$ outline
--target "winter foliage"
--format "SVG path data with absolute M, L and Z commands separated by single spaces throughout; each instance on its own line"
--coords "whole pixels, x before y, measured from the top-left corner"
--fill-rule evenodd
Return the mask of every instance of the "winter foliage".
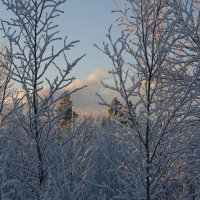
M 200 110 L 199 103 L 200 57 L 199 53 L 200 43 L 200 2 L 196 0 L 124 0 L 124 8 L 120 7 L 115 0 L 117 10 L 113 11 L 119 31 L 119 38 L 114 38 L 112 34 L 113 26 L 109 28 L 106 41 L 101 45 L 94 45 L 111 60 L 113 68 L 109 72 L 114 79 L 108 83 L 102 83 L 105 88 L 114 91 L 116 95 L 111 102 L 106 102 L 101 94 L 97 94 L 100 100 L 100 104 L 108 107 L 108 115 L 99 117 L 88 116 L 74 112 L 70 95 L 86 86 L 69 91 L 69 87 L 75 78 L 71 76 L 70 72 L 85 55 L 78 57 L 74 60 L 70 60 L 69 52 L 79 41 L 68 41 L 67 36 L 63 39 L 59 37 L 58 25 L 54 22 L 62 13 L 61 7 L 67 0 L 1 0 L 2 4 L 14 17 L 7 21 L 1 20 L 1 30 L 8 43 L 0 52 L 0 160 L 0 199 L 5 200 L 101 200 L 114 199 L 135 200 L 193 200 L 200 199 L 200 182 L 199 115 Z M 55 76 L 52 80 L 48 76 L 50 70 Z M 64 67 L 58 65 L 58 60 L 62 60 Z

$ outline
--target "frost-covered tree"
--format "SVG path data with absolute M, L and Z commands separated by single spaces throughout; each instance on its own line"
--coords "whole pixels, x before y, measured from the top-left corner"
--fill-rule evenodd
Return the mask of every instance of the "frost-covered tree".
M 9 117 L 11 116 L 12 112 L 11 99 L 11 95 L 12 91 L 10 81 L 12 74 L 11 66 L 9 62 L 5 60 L 1 55 L 0 57 L 0 61 L 1 65 L 10 65 L 9 70 L 4 70 L 4 68 L 2 67 L 0 67 L 0 139 L 1 137 L 0 144 L 0 185 L 2 185 L 3 165 L 3 157 L 6 145 L 8 140 L 7 139 L 8 133 L 4 130 L 7 130 L 9 122 Z M 1 51 L 0 53 L 2 53 L 5 49 L 2 45 Z
M 90 130 L 91 124 L 88 117 L 79 117 L 74 123 L 73 131 L 64 130 L 60 136 L 60 147 L 58 148 L 59 152 L 57 154 L 58 158 L 59 156 L 60 161 L 56 168 L 53 169 L 51 173 L 55 175 L 53 187 L 47 199 L 63 199 L 61 200 L 70 199 L 68 200 L 75 199 L 85 199 L 87 195 L 91 196 L 87 191 L 87 187 L 86 180 L 88 177 L 91 160 L 90 155 L 94 148 L 93 141 L 88 138 L 92 137 L 88 134 L 93 134 L 88 130 Z
M 112 118 L 113 116 L 117 116 L 118 112 L 118 110 L 120 110 L 122 106 L 120 102 L 117 98 L 118 97 L 114 97 L 112 101 L 111 100 L 111 105 L 112 107 L 108 109 L 109 118 Z
M 10 80 L 12 75 L 12 69 L 10 61 L 5 59 L 5 58 L 3 55 L 6 50 L 6 48 L 2 45 L 0 49 L 0 107 L 1 123 L 10 115 L 9 108 L 8 110 L 11 100 L 11 92 L 12 94 L 11 84 Z M 7 66 L 7 69 L 5 70 L 4 66 Z M 1 126 L 2 128 L 2 125 Z
M 196 108 L 196 100 L 199 94 L 195 91 L 198 87 L 198 77 L 193 73 L 190 74 L 190 66 L 184 64 L 184 60 L 177 60 L 174 54 L 178 51 L 176 44 L 183 39 L 182 34 L 185 29 L 185 25 L 178 26 L 174 6 L 171 1 L 153 0 L 126 0 L 124 10 L 118 6 L 118 10 L 113 11 L 121 14 L 117 19 L 118 24 L 121 29 L 121 36 L 115 40 L 112 36 L 112 27 L 107 35 L 108 43 L 104 43 L 102 48 L 97 47 L 111 59 L 114 68 L 110 72 L 114 78 L 113 84 L 109 85 L 104 83 L 105 87 L 115 91 L 121 96 L 123 100 L 122 104 L 126 104 L 126 111 L 121 110 L 123 118 L 131 123 L 131 129 L 124 134 L 125 142 L 123 154 L 128 156 L 124 156 L 123 166 L 119 170 L 119 175 L 124 181 L 124 186 L 122 190 L 116 192 L 118 198 L 131 199 L 181 199 L 188 198 L 187 187 L 187 162 L 186 155 L 187 139 L 191 136 L 191 132 L 189 128 L 192 121 L 192 117 L 199 112 Z M 103 104 L 112 108 L 112 106 L 103 100 L 99 94 Z M 134 105 L 129 104 L 133 99 Z
M 73 102 L 71 100 L 70 95 L 65 96 L 62 100 L 61 98 L 61 100 L 57 106 L 57 111 L 58 115 L 61 115 L 61 112 L 63 116 L 59 123 L 59 124 L 62 128 L 64 125 L 66 129 L 66 127 L 71 128 L 72 128 L 73 124 L 78 117 L 78 115 L 73 109 Z
M 192 82 L 196 87 L 193 88 L 196 94 L 193 104 L 196 108 L 197 112 L 200 107 L 199 100 L 200 68 L 200 57 L 199 53 L 200 45 L 200 3 L 198 0 L 184 1 L 176 0 L 178 1 L 171 1 L 171 5 L 173 5 L 174 9 L 175 17 L 177 24 L 178 29 L 177 30 L 181 36 L 181 39 L 174 44 L 176 51 L 173 51 L 174 59 L 171 60 L 176 63 L 181 63 L 181 67 L 185 70 L 184 78 L 178 74 L 176 74 L 179 84 L 182 85 L 184 84 L 189 86 Z M 192 195 L 193 199 L 200 198 L 200 191 L 199 186 L 200 176 L 198 168 L 200 163 L 199 160 L 199 152 L 200 148 L 199 143 L 199 112 L 193 114 L 192 119 L 192 125 L 190 128 L 190 132 L 192 132 L 192 136 L 189 142 L 188 147 L 189 154 L 187 158 L 188 158 L 188 165 L 189 163 L 187 180 L 189 184 L 188 192 Z M 197 77 L 194 79 L 190 77 Z
M 87 130 L 89 135 L 88 136 L 94 147 L 94 150 L 91 152 L 89 162 L 89 167 L 87 171 L 86 181 L 86 195 L 83 197 L 86 199 L 96 199 L 100 200 L 105 199 L 115 199 L 117 190 L 121 190 L 121 181 L 116 173 L 116 169 L 119 165 L 120 154 L 120 150 L 121 146 L 119 138 L 120 134 L 116 134 L 115 130 L 123 134 L 123 128 L 115 123 L 110 123 L 109 119 L 105 116 L 99 117 L 96 116 L 91 118 L 91 124 Z
M 3 186 L 1 190 L 2 199 L 52 199 L 51 194 L 53 194 L 57 184 L 64 174 L 59 169 L 63 156 L 59 154 L 60 150 L 59 134 L 56 125 L 60 117 L 55 111 L 56 103 L 66 95 L 75 91 L 70 91 L 62 92 L 75 79 L 68 74 L 84 56 L 82 56 L 70 62 L 66 53 L 79 41 L 67 42 L 67 37 L 62 40 L 58 34 L 58 25 L 54 23 L 55 19 L 63 12 L 59 9 L 67 0 L 29 0 L 25 1 L 21 0 L 2 0 L 2 3 L 7 10 L 12 13 L 12 18 L 8 21 L 1 20 L 4 37 L 8 42 L 5 53 L 3 53 L 4 59 L 10 62 L 1 66 L 8 72 L 12 69 L 12 80 L 20 88 L 17 93 L 13 96 L 13 107 L 14 113 L 8 129 L 9 134 L 9 142 L 4 162 L 4 167 Z M 50 72 L 54 72 L 55 78 L 49 78 Z M 62 63 L 63 67 L 57 65 L 58 58 Z

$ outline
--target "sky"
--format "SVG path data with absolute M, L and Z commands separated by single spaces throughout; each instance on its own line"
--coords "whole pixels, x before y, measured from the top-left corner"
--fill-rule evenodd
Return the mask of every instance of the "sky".
M 77 46 L 75 50 L 77 55 L 81 55 L 84 53 L 88 54 L 81 62 L 77 68 L 75 74 L 77 78 L 85 78 L 93 71 L 97 68 L 107 69 L 112 67 L 108 59 L 97 49 L 92 45 L 95 43 L 101 45 L 106 38 L 107 31 L 109 26 L 115 22 L 115 16 L 111 12 L 111 10 L 115 9 L 115 5 L 113 0 L 69 0 L 65 5 L 64 11 L 66 12 L 62 15 L 60 23 L 59 22 L 61 32 L 68 35 L 69 39 L 76 40 L 80 40 L 80 42 Z
M 85 84 L 88 86 L 84 90 L 80 91 L 73 96 L 73 101 L 75 105 L 81 112 L 94 113 L 98 113 L 105 112 L 106 107 L 98 106 L 99 98 L 94 94 L 97 92 L 101 94 L 105 99 L 110 100 L 114 94 L 112 92 L 105 89 L 101 86 L 101 81 L 109 78 L 107 71 L 111 69 L 112 65 L 109 59 L 101 52 L 93 46 L 94 43 L 101 46 L 102 42 L 106 40 L 106 36 L 108 29 L 111 24 L 115 23 L 115 17 L 110 10 L 116 9 L 116 5 L 114 4 L 113 0 L 68 0 L 65 9 L 65 13 L 62 17 L 61 23 L 62 31 L 67 33 L 72 40 L 80 39 L 80 43 L 75 50 L 78 55 L 85 53 L 87 54 L 74 71 L 75 75 L 78 79 L 72 86 L 76 87 Z M 113 34 L 118 35 L 114 32 Z
M 72 72 L 72 75 L 76 77 L 77 79 L 76 83 L 71 86 L 81 86 L 83 83 L 89 86 L 83 91 L 79 92 L 80 96 L 77 94 L 72 97 L 76 107 L 83 112 L 94 113 L 92 112 L 98 113 L 103 109 L 97 106 L 98 99 L 95 95 L 96 92 L 103 93 L 108 96 L 112 95 L 109 91 L 105 93 L 100 83 L 102 79 L 103 80 L 108 79 L 107 71 L 111 69 L 112 65 L 109 59 L 101 52 L 93 46 L 94 43 L 102 47 L 102 42 L 106 40 L 106 36 L 108 29 L 111 24 L 115 24 L 115 17 L 111 11 L 117 8 L 113 0 L 69 0 L 63 5 L 62 9 L 64 12 L 57 20 L 59 27 L 60 34 L 63 38 L 66 34 L 69 41 L 76 40 L 81 40 L 72 51 L 70 54 L 73 58 L 86 54 L 86 55 L 75 68 Z M 5 9 L 1 4 L 0 9 L 0 18 L 9 18 L 9 14 L 5 10 Z M 117 31 L 114 31 L 113 34 L 117 36 Z M 122 0 L 115 0 L 119 2 Z

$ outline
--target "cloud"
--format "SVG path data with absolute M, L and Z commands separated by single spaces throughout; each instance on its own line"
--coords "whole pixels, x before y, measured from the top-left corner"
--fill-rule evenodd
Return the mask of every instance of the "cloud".
M 105 99 L 105 100 L 110 101 L 114 96 L 114 92 L 108 89 L 106 89 L 102 86 L 101 81 L 109 81 L 111 77 L 110 76 L 106 70 L 98 68 L 89 75 L 86 79 L 82 80 L 76 80 L 67 88 L 71 90 L 86 85 L 87 85 L 87 87 L 73 94 L 72 94 L 71 98 L 73 102 L 75 109 L 83 113 L 86 113 L 99 114 L 107 111 L 107 107 L 99 105 L 98 104 L 100 101 L 99 97 L 97 97 L 96 93 L 98 93 L 102 95 Z
M 69 86 L 69 89 L 73 89 L 85 85 L 89 86 L 94 87 L 97 85 L 101 85 L 101 81 L 104 80 L 109 79 L 109 76 L 107 71 L 99 68 L 95 69 L 85 80 L 81 80 L 77 79 Z
M 90 74 L 83 80 L 75 79 L 67 88 L 67 90 L 71 91 L 75 89 L 86 85 L 87 87 L 84 88 L 76 92 L 71 95 L 71 99 L 73 103 L 75 110 L 84 114 L 86 113 L 89 114 L 101 114 L 106 113 L 108 108 L 105 106 L 98 105 L 98 102 L 102 102 L 96 94 L 97 93 L 101 95 L 106 101 L 110 102 L 115 95 L 116 97 L 116 94 L 112 91 L 103 87 L 101 83 L 103 81 L 109 82 L 111 80 L 111 76 L 107 71 L 103 69 L 98 68 L 95 70 Z M 24 91 L 19 89 L 17 93 L 17 97 L 18 99 L 22 99 L 25 104 L 27 98 L 23 98 L 24 96 Z M 45 84 L 39 93 L 43 97 L 47 95 L 49 89 Z M 60 92 L 55 95 L 60 95 L 61 90 Z

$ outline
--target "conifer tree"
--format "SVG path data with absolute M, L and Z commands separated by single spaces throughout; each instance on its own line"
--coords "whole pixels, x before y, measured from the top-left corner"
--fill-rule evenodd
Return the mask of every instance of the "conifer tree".
M 66 125 L 67 126 L 71 126 L 78 117 L 78 115 L 73 109 L 73 104 L 71 100 L 70 95 L 68 95 L 64 97 L 59 103 L 57 107 L 57 111 L 58 115 L 61 115 L 62 117 L 60 121 L 60 125 L 62 126 Z

